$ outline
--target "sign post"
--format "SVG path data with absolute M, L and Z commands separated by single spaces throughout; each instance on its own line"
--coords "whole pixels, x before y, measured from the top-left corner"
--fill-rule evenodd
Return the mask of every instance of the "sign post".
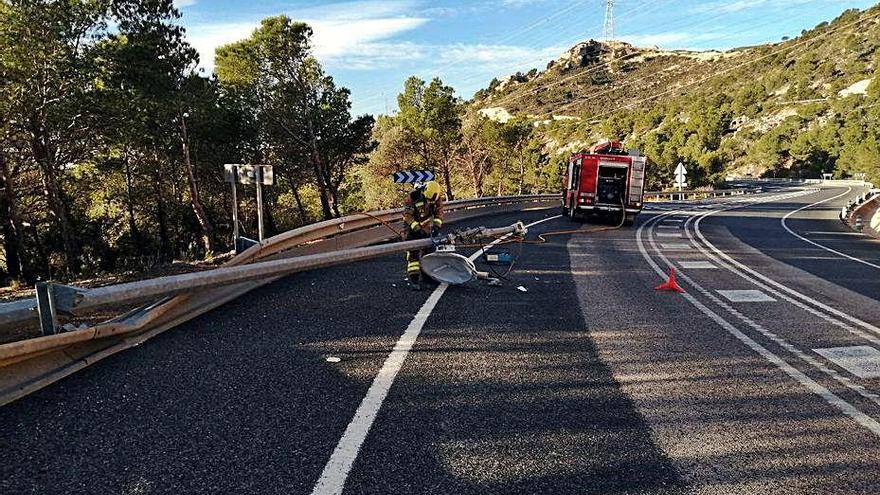
M 233 230 L 235 249 L 238 254 L 251 245 L 262 243 L 264 239 L 264 225 L 263 196 L 262 185 L 274 185 L 274 174 L 272 165 L 256 165 L 226 164 L 224 167 L 225 177 L 227 181 L 232 183 L 233 193 L 233 219 L 234 225 Z M 238 215 L 237 183 L 246 184 L 254 184 L 256 188 L 258 228 L 258 241 L 240 237 Z
M 679 193 L 681 193 L 688 184 L 687 181 L 687 170 L 685 166 L 680 162 L 677 167 L 675 171 L 675 182 Z M 679 195 L 679 200 L 683 199 L 683 195 Z
M 262 177 L 262 168 L 257 168 L 257 174 L 261 177 L 257 177 L 256 184 L 257 212 L 258 220 L 258 240 L 261 244 L 264 240 L 264 227 L 263 204 Z
M 231 183 L 232 187 L 233 215 L 233 221 L 234 225 L 233 228 L 234 242 L 236 246 L 240 237 L 238 208 L 237 187 L 237 169 L 233 167 L 231 172 L 233 176 Z

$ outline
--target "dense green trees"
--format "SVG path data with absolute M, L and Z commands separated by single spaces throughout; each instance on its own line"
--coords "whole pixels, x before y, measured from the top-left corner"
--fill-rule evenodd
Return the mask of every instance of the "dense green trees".
M 370 135 L 374 121 L 371 116 L 363 116 L 353 120 L 350 115 L 350 92 L 344 88 L 337 88 L 332 78 L 324 73 L 319 62 L 310 55 L 311 27 L 283 16 L 265 19 L 250 38 L 218 49 L 217 73 L 221 86 L 238 95 L 246 109 L 255 115 L 259 139 L 255 149 L 264 159 L 280 164 L 280 174 L 295 180 L 289 184 L 303 219 L 308 218 L 298 189 L 307 183 L 317 188 L 324 220 L 340 215 L 340 190 L 349 169 L 365 160 L 373 145 Z
M 446 188 L 446 194 L 449 199 L 454 199 L 455 195 L 452 182 L 452 164 L 455 148 L 459 145 L 461 123 L 459 113 L 461 103 L 457 100 L 451 87 L 444 85 L 439 78 L 435 78 L 428 84 L 415 77 L 410 77 L 404 84 L 404 90 L 398 97 L 399 113 L 390 120 L 401 129 L 405 142 L 420 159 L 422 168 L 437 172 Z
M 250 39 L 223 48 L 218 55 L 219 78 L 199 73 L 197 53 L 187 42 L 172 0 L 0 0 L 0 187 L 0 229 L 6 275 L 10 280 L 32 282 L 39 278 L 73 278 L 100 272 L 143 268 L 177 259 L 198 259 L 230 246 L 229 195 L 222 173 L 223 163 L 271 163 L 278 169 L 279 183 L 270 193 L 269 228 L 277 230 L 341 214 L 346 193 L 344 183 L 372 148 L 372 117 L 351 118 L 348 89 L 338 87 L 310 54 L 311 29 L 284 17 L 268 18 Z M 242 208 L 245 230 L 250 229 L 252 208 Z
M 405 81 L 403 90 L 398 97 L 399 113 L 379 118 L 373 134 L 379 145 L 360 174 L 364 205 L 369 208 L 386 208 L 399 204 L 406 189 L 389 184 L 388 178 L 394 171 L 426 169 L 435 172 L 445 187 L 448 198 L 537 193 L 559 190 L 560 176 L 557 164 L 551 165 L 532 120 L 527 118 L 512 119 L 503 123 L 483 115 L 473 107 L 456 99 L 453 89 L 437 78 L 428 83 L 414 76 Z

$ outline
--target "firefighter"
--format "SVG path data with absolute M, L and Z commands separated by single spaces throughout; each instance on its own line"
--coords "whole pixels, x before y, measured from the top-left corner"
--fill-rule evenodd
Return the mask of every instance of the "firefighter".
M 444 200 L 441 186 L 435 180 L 422 184 L 417 184 L 406 200 L 403 216 L 406 233 L 406 240 L 426 239 L 437 235 L 443 223 L 444 213 Z M 410 286 L 414 290 L 421 290 L 421 270 L 420 259 L 423 254 L 423 249 L 407 252 L 407 264 L 406 271 Z

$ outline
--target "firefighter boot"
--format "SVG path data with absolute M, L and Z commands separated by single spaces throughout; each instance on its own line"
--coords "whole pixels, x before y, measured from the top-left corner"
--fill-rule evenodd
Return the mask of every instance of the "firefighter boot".
M 420 255 L 418 251 L 407 253 L 407 275 L 411 289 L 415 291 L 421 291 L 421 278 Z

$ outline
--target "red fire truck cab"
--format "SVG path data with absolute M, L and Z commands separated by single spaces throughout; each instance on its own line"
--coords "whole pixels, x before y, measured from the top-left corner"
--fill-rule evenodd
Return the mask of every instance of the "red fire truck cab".
M 624 214 L 623 223 L 630 226 L 642 209 L 647 158 L 624 150 L 621 142 L 610 141 L 594 145 L 589 151 L 573 154 L 569 161 L 563 196 L 563 214 L 573 219 L 581 219 L 590 214 L 602 214 L 619 218 Z

